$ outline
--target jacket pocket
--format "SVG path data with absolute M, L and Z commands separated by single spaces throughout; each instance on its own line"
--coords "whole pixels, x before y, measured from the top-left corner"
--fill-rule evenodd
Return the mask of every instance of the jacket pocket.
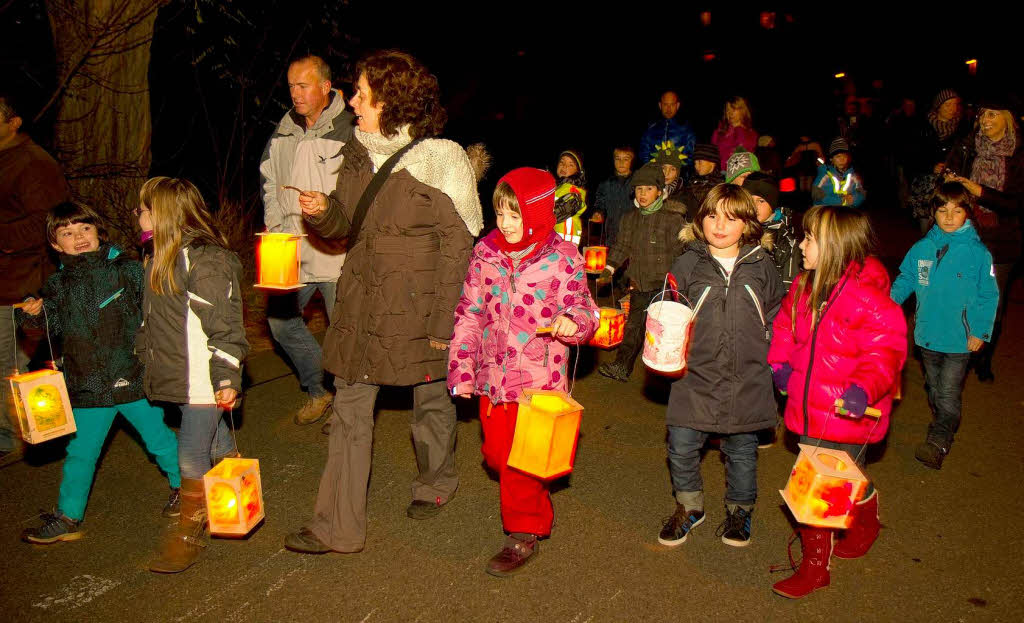
M 744 284 L 744 288 L 748 293 L 755 307 L 765 333 L 765 337 L 766 341 L 770 341 L 770 336 L 762 306 L 749 284 Z

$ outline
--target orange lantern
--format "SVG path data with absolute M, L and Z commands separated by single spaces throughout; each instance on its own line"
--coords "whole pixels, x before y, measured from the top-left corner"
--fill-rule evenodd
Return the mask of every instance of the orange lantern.
M 57 370 L 43 369 L 9 377 L 10 384 L 22 438 L 28 443 L 34 444 L 72 433 L 77 430 L 63 374 Z
M 869 482 L 854 460 L 846 452 L 803 444 L 799 444 L 800 452 L 785 489 L 780 492 L 791 512 L 800 523 L 819 527 L 847 529 L 853 520 L 849 513 L 862 498 Z
M 564 391 L 526 389 L 519 401 L 515 432 L 507 465 L 511 467 L 545 480 L 553 479 L 572 472 L 583 407 Z
M 244 536 L 265 517 L 258 459 L 225 458 L 203 476 L 208 520 L 211 534 L 222 536 Z
M 586 272 L 593 274 L 600 273 L 605 269 L 607 261 L 608 246 L 589 246 L 583 248 L 586 268 Z
M 300 252 L 302 235 L 279 233 L 262 232 L 258 234 L 259 238 L 257 249 L 257 267 L 258 281 L 254 287 L 271 290 L 284 291 L 296 290 L 305 286 L 299 279 L 301 261 Z
M 630 297 L 628 294 L 620 299 L 619 300 L 619 306 L 625 315 L 627 320 L 630 312 Z
M 611 348 L 617 346 L 623 341 L 626 316 L 625 312 L 614 308 L 606 307 L 600 308 L 600 320 L 598 328 L 588 343 L 589 345 L 604 348 Z

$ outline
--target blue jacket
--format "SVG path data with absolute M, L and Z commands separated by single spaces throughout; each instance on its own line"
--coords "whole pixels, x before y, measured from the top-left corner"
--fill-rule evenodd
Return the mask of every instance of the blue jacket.
M 835 206 L 843 206 L 843 195 L 848 194 L 853 196 L 851 207 L 858 207 L 864 202 L 866 195 L 861 179 L 851 166 L 841 175 L 833 166 L 819 165 L 817 175 L 812 192 L 812 196 L 816 204 Z
M 643 135 L 640 146 L 639 159 L 641 165 L 654 158 L 657 151 L 657 145 L 665 141 L 672 141 L 674 145 L 687 155 L 687 167 L 692 161 L 696 140 L 696 135 L 687 123 L 680 123 L 673 119 L 663 119 L 651 123 Z
M 912 294 L 916 294 L 916 309 L 915 341 L 919 346 L 935 351 L 949 353 L 967 353 L 967 336 L 973 336 L 986 342 L 990 341 L 999 298 L 990 252 L 982 243 L 969 219 L 961 228 L 948 234 L 935 225 L 907 254 L 900 267 L 900 272 L 891 289 L 891 298 L 900 304 Z

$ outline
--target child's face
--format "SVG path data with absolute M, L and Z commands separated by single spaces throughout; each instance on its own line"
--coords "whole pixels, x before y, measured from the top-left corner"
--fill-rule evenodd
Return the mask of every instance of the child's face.
M 756 195 L 752 195 L 756 209 L 758 221 L 763 223 L 769 219 L 775 211 L 770 204 L 760 196 Z
M 839 170 L 843 170 L 847 169 L 851 161 L 850 155 L 845 152 L 840 152 L 832 157 L 831 160 L 834 166 Z
M 680 172 L 678 168 L 670 164 L 662 164 L 662 169 L 666 184 L 670 183 L 679 177 Z
M 55 231 L 56 242 L 51 245 L 56 251 L 69 255 L 76 255 L 97 250 L 100 243 L 96 226 L 88 223 L 73 223 L 59 228 Z
M 727 104 L 726 111 L 727 120 L 730 126 L 738 126 L 742 124 L 743 120 L 743 114 L 741 109 L 731 104 Z
M 635 186 L 634 193 L 640 207 L 645 208 L 651 205 L 657 199 L 660 194 L 660 190 L 656 186 L 642 185 Z
M 615 150 L 613 155 L 614 159 L 614 169 L 619 176 L 625 176 L 630 174 L 634 157 L 633 154 L 627 151 L 623 151 Z
M 695 170 L 699 176 L 706 176 L 710 174 L 714 171 L 715 163 L 711 161 L 703 160 L 695 160 Z
M 138 218 L 138 223 L 141 231 L 145 232 L 153 230 L 152 215 L 150 209 L 145 205 L 140 203 L 140 206 L 135 211 Z
M 524 233 L 524 226 L 521 214 L 510 209 L 504 206 L 497 206 L 495 210 L 497 217 L 497 227 L 508 243 L 513 244 L 522 241 Z
M 745 225 L 744 221 L 738 217 L 727 214 L 719 204 L 714 213 L 705 216 L 702 225 L 704 235 L 709 244 L 712 255 L 723 257 L 732 257 L 738 255 L 739 249 L 739 244 Z
M 803 256 L 803 267 L 807 270 L 812 270 L 816 269 L 818 262 L 819 249 L 816 240 L 811 232 L 807 231 L 799 246 Z
M 573 159 L 569 155 L 564 155 L 559 159 L 556 171 L 559 178 L 568 177 L 574 175 L 579 171 Z
M 935 217 L 936 223 L 943 232 L 950 233 L 954 232 L 964 225 L 967 219 L 967 211 L 957 204 L 950 202 L 938 208 L 935 213 Z

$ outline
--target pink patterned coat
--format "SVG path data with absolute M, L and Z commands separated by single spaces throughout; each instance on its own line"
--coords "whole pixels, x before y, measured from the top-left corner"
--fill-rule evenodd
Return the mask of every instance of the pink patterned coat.
M 568 345 L 551 336 L 535 336 L 536 328 L 550 325 L 557 316 L 566 315 L 579 326 L 578 334 L 566 340 L 569 344 L 586 343 L 598 326 L 599 312 L 590 295 L 587 285 L 583 259 L 575 245 L 563 240 L 553 231 L 542 244 L 540 249 L 515 269 L 510 258 L 499 250 L 493 239 L 500 233 L 495 229 L 475 246 L 460 299 L 456 307 L 454 331 L 449 350 L 448 386 L 453 394 L 472 393 L 486 396 L 495 404 L 515 401 L 525 388 L 567 390 Z

